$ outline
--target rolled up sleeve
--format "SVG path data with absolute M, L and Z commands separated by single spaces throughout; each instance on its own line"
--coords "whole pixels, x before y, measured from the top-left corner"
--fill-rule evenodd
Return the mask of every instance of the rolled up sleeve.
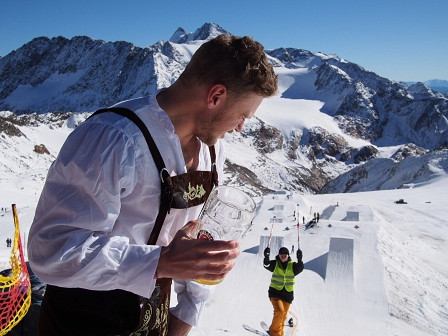
M 194 281 L 174 280 L 174 290 L 177 295 L 178 304 L 170 310 L 172 314 L 187 324 L 194 326 L 198 326 L 203 309 L 206 301 L 210 298 L 214 291 L 215 286 L 211 286 L 200 284 Z

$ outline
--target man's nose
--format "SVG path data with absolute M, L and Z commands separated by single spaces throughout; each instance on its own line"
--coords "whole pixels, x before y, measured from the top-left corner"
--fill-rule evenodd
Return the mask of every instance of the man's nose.
M 235 131 L 240 132 L 242 131 L 244 127 L 244 122 L 246 121 L 242 120 L 237 126 L 235 129 Z

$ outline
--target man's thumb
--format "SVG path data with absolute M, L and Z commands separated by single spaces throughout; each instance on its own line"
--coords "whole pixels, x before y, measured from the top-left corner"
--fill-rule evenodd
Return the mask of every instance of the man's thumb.
M 197 220 L 190 220 L 181 230 L 187 235 L 191 237 L 195 238 L 196 234 L 196 230 L 199 223 L 199 221 Z

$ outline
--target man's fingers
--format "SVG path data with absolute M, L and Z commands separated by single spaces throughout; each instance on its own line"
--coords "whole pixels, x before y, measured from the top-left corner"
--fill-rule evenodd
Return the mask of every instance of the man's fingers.
M 240 255 L 239 242 L 235 241 L 214 241 L 198 240 L 191 236 L 196 228 L 198 222 L 194 220 L 189 222 L 180 230 L 176 234 L 173 240 L 167 247 L 163 247 L 160 255 L 159 264 L 157 270 L 159 277 L 169 277 L 181 279 L 191 279 L 204 278 L 206 274 L 210 275 L 216 279 L 222 279 L 235 265 L 234 259 Z M 214 280 L 207 277 L 205 279 Z
M 224 278 L 233 268 L 235 266 L 235 262 L 231 260 L 231 262 L 224 264 L 211 264 L 201 269 L 201 275 L 196 278 L 207 280 L 220 280 Z
M 230 261 L 230 262 L 222 264 L 210 264 L 208 268 L 207 269 L 208 273 L 215 274 L 226 274 L 232 270 L 235 265 L 235 261 Z
M 235 259 L 239 256 L 240 252 L 239 248 L 235 248 L 233 249 L 221 251 L 215 250 L 208 250 L 206 251 L 203 259 L 207 262 L 210 263 L 223 263 L 231 261 Z
M 201 250 L 203 252 L 214 252 L 238 250 L 240 243 L 237 241 L 229 241 L 219 240 L 213 241 L 197 240 L 197 248 Z
M 193 238 L 195 238 L 197 237 L 194 237 L 194 233 L 198 224 L 199 224 L 198 220 L 191 220 L 178 231 L 179 234 L 179 232 L 183 233 L 183 234 Z

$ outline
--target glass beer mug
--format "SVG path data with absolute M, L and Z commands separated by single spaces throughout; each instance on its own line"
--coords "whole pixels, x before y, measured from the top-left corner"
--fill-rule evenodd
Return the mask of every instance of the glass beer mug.
M 219 186 L 212 191 L 200 214 L 196 238 L 200 240 L 235 240 L 240 241 L 243 235 L 250 226 L 255 210 L 256 205 L 253 199 L 245 193 L 232 187 L 224 186 Z M 206 280 L 196 279 L 196 281 L 203 284 L 212 285 L 219 284 L 222 280 Z

